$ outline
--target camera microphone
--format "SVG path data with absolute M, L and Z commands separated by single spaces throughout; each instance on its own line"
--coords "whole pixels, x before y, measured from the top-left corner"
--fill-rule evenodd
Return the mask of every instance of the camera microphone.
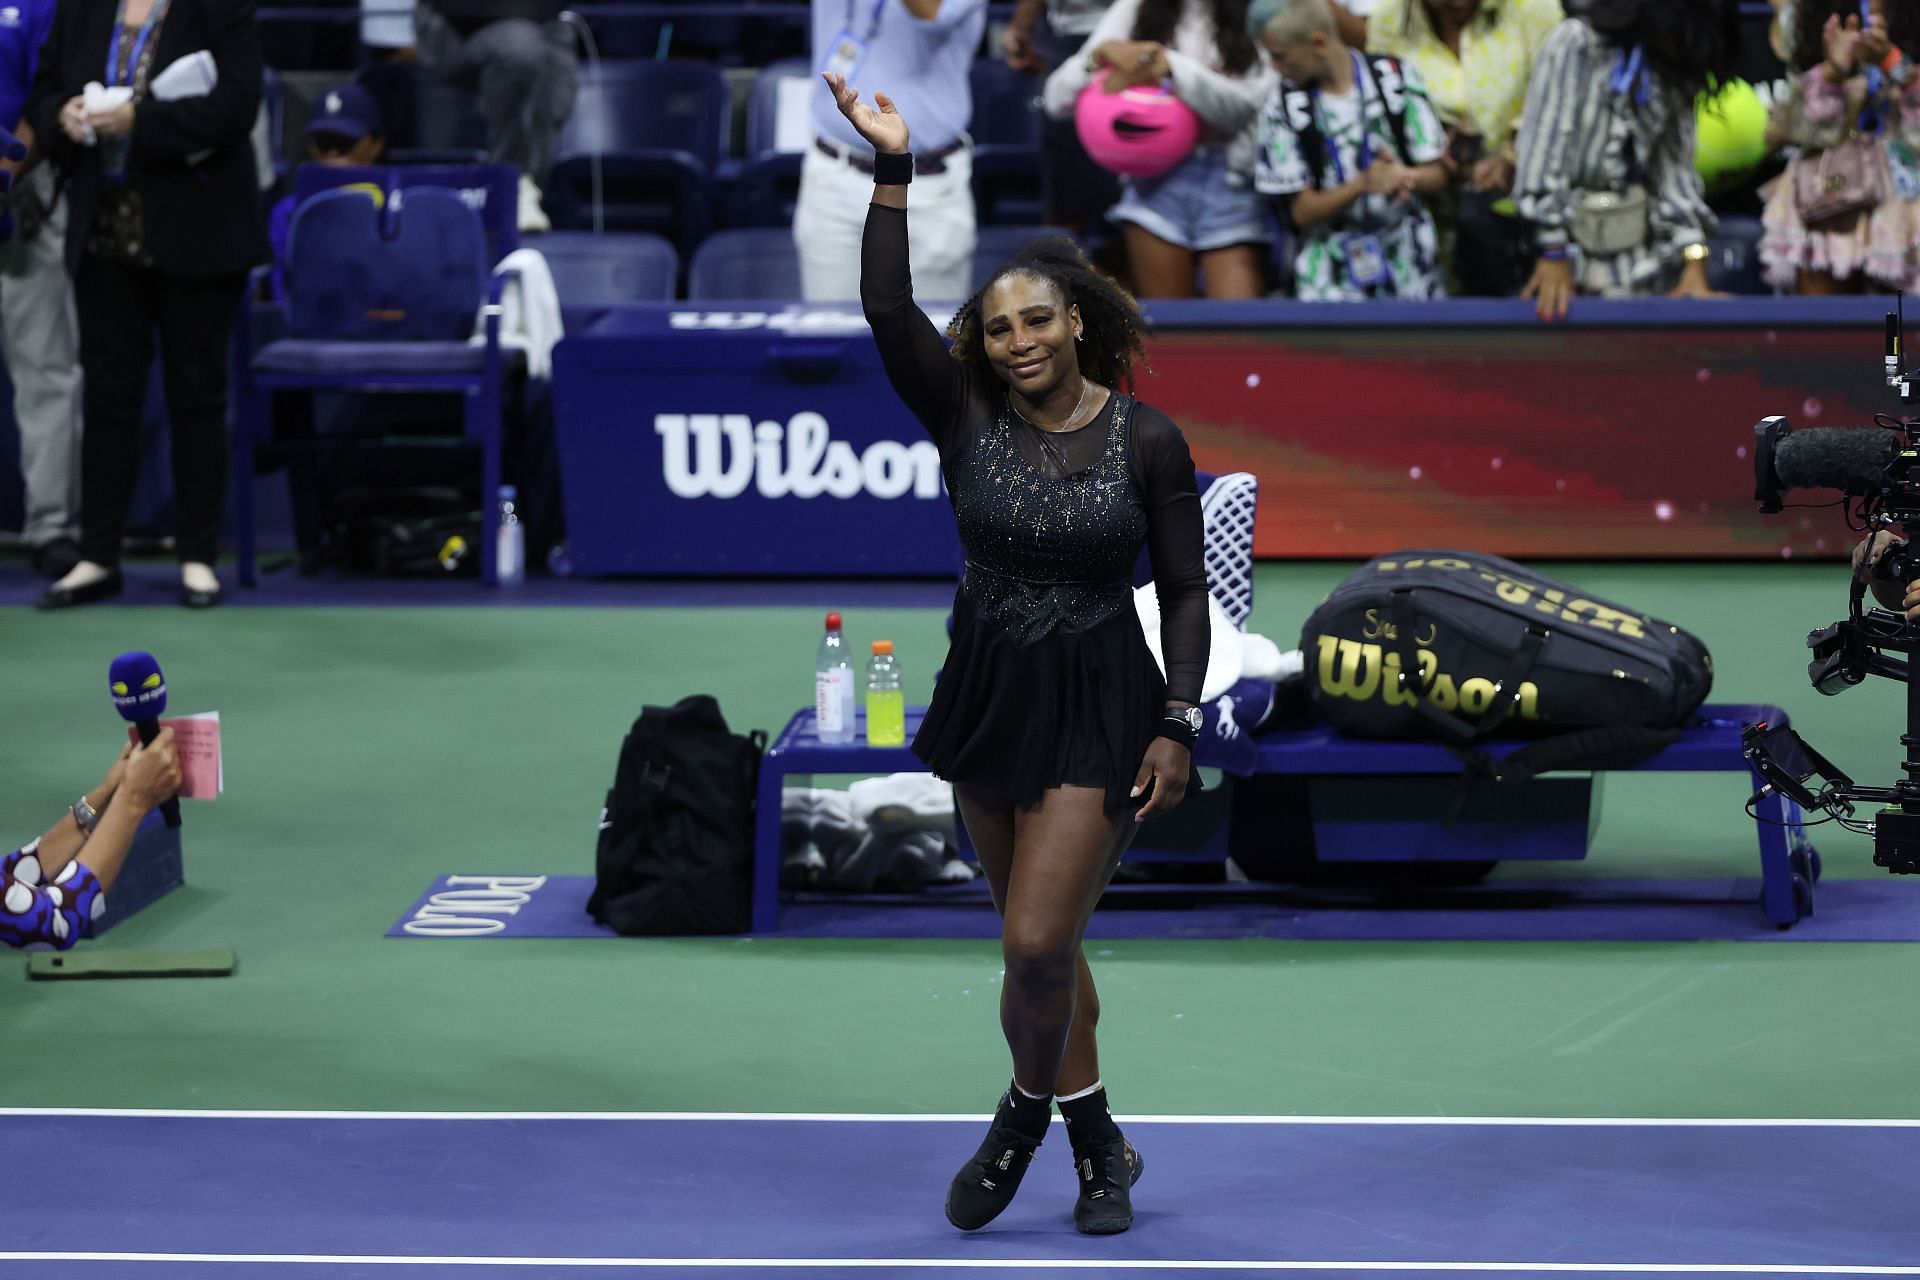
M 1876 496 L 1888 491 L 1892 483 L 1887 471 L 1902 443 L 1896 432 L 1876 427 L 1839 427 L 1794 431 L 1783 417 L 1764 418 L 1755 428 L 1755 497 L 1764 512 L 1779 512 L 1783 490 L 1799 488 L 1833 488 L 1854 496 Z

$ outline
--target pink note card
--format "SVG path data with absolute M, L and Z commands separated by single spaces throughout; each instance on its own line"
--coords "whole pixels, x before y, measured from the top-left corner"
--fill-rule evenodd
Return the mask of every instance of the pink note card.
M 173 729 L 175 747 L 182 774 L 182 785 L 179 795 L 184 798 L 213 800 L 223 791 L 224 781 L 219 715 L 218 711 L 160 721 L 160 727 Z M 130 729 L 130 735 L 137 739 L 137 734 Z

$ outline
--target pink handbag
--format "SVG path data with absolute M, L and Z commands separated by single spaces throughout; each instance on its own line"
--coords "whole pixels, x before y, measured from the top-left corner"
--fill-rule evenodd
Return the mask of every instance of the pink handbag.
M 1802 156 L 1795 166 L 1794 176 L 1796 205 L 1804 223 L 1812 226 L 1876 207 L 1887 197 L 1891 183 L 1881 139 L 1873 135 L 1855 135 L 1813 156 Z

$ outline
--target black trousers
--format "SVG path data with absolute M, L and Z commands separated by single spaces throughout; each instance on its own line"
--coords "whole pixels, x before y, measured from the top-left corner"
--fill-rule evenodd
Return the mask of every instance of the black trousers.
M 171 436 L 171 460 L 180 560 L 213 564 L 216 559 L 227 477 L 227 407 L 229 340 L 245 283 L 244 275 L 187 278 L 87 255 L 75 280 L 84 384 L 83 403 L 81 550 L 86 559 L 107 566 L 118 564 L 124 527 L 139 474 L 141 417 L 157 333 Z

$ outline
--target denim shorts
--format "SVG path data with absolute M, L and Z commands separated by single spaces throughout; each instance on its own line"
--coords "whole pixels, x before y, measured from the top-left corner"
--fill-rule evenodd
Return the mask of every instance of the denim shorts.
M 1169 173 L 1155 179 L 1125 179 L 1120 200 L 1107 214 L 1110 221 L 1132 223 L 1162 239 L 1195 252 L 1205 252 L 1242 244 L 1264 244 L 1270 239 L 1269 220 L 1263 200 L 1244 175 L 1230 175 L 1225 148 L 1199 149 Z

